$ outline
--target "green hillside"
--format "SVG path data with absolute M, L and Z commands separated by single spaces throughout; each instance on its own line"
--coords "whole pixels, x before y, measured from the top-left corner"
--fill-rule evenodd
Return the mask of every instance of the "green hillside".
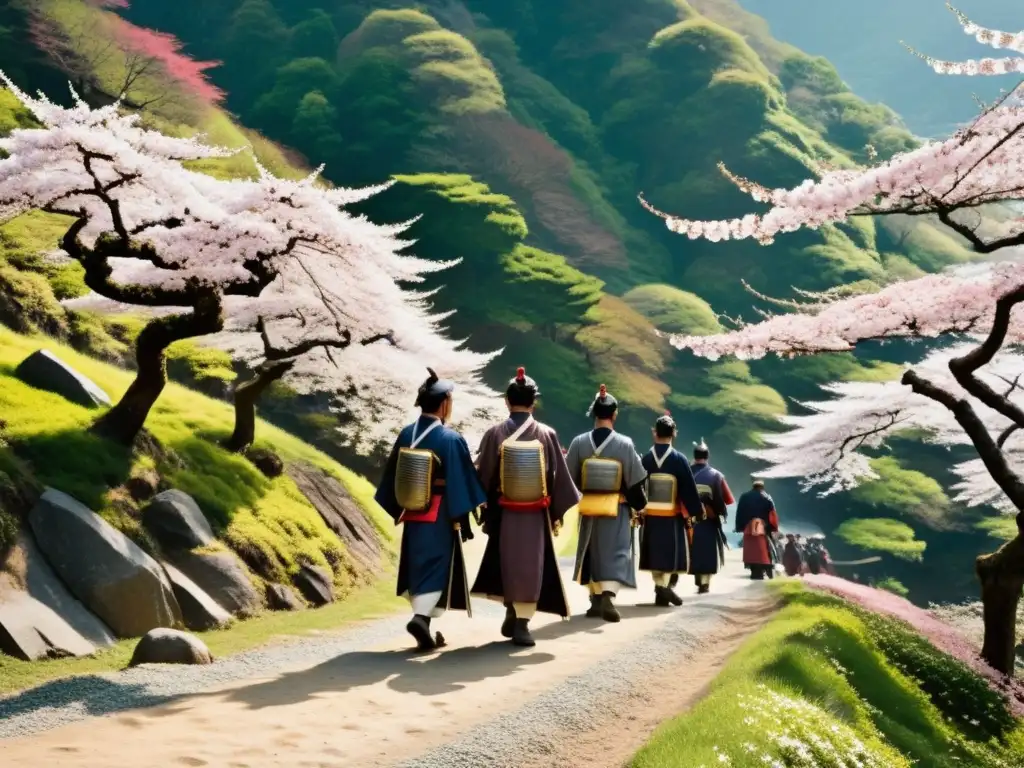
M 942 768 L 965 765 L 992 767 L 1018 765 L 1024 753 L 1024 732 L 1014 712 L 1016 702 L 1007 699 L 964 662 L 940 650 L 904 620 L 864 610 L 855 604 L 788 582 L 781 591 L 784 606 L 742 645 L 712 682 L 709 694 L 690 711 L 662 724 L 629 764 L 635 768 L 701 765 L 759 765 L 884 768 L 911 766 Z
M 397 177 L 398 184 L 362 207 L 376 221 L 398 221 L 422 214 L 411 233 L 419 256 L 464 261 L 443 275 L 440 309 L 456 309 L 451 331 L 477 350 L 506 349 L 486 375 L 500 386 L 517 365 L 525 365 L 545 391 L 542 416 L 568 438 L 586 427 L 585 410 L 601 382 L 624 404 L 620 427 L 644 447 L 654 415 L 670 408 L 681 425 L 683 446 L 704 435 L 718 464 L 741 490 L 752 466 L 732 451 L 756 444 L 758 434 L 821 381 L 898 376 L 901 348 L 789 364 L 698 361 L 677 351 L 654 332 L 710 333 L 722 326 L 714 311 L 751 317 L 751 301 L 739 279 L 774 297 L 856 283 L 869 287 L 971 258 L 962 246 L 928 221 L 863 221 L 793 235 L 767 249 L 747 242 L 722 246 L 673 236 L 637 204 L 637 192 L 662 209 L 718 219 L 745 210 L 744 198 L 715 168 L 718 162 L 770 186 L 794 185 L 824 166 L 846 166 L 909 148 L 915 142 L 894 111 L 852 93 L 830 63 L 771 38 L 766 25 L 730 0 L 591 0 L 474 0 L 410 3 L 364 0 L 179 0 L 133 0 L 119 18 L 178 37 L 193 60 L 221 63 L 204 73 L 226 96 L 219 107 L 188 67 L 165 69 L 165 77 L 134 83 L 129 96 L 163 131 L 205 130 L 213 141 L 235 145 L 251 140 L 261 161 L 278 171 L 323 163 L 331 183 L 352 186 Z M 900 519 L 926 544 L 922 562 L 887 556 L 871 578 L 894 577 L 910 587 L 916 599 L 934 599 L 937 582 L 926 573 L 953 549 L 960 553 L 955 579 L 940 588 L 952 594 L 972 584 L 964 553 L 988 549 L 983 533 L 951 533 L 949 519 L 971 532 L 976 520 L 929 497 L 918 501 L 926 474 L 939 478 L 944 469 L 913 445 L 863 495 L 822 502 L 797 494 L 795 484 L 772 484 L 784 520 L 810 523 L 831 532 L 847 519 Z M 122 20 L 81 0 L 44 0 L 36 9 L 85 63 L 58 69 L 27 44 L 28 19 L 18 4 L 0 13 L 0 26 L 14 43 L 0 58 L 28 89 L 72 78 L 81 92 L 99 100 L 121 86 L 124 63 L 90 54 L 97 41 L 123 35 Z M 21 302 L 9 322 L 49 332 L 90 353 L 114 359 L 131 339 L 131 321 L 67 314 L 53 302 L 78 290 L 73 275 L 36 259 L 42 243 L 52 242 L 51 224 L 40 218 L 14 224 L 17 256 L 4 262 Z M 372 474 L 374 465 L 343 453 L 333 442 L 328 397 L 298 399 L 280 386 L 262 413 L 338 458 Z M 192 347 L 180 352 L 174 377 L 216 395 L 235 374 L 229 361 Z M 249 174 L 242 155 L 205 168 L 217 174 Z M 847 537 L 847 542 L 877 542 L 877 536 Z

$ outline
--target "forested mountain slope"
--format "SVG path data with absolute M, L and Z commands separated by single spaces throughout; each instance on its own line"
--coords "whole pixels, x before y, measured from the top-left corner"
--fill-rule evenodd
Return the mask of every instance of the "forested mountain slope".
M 505 347 L 488 376 L 498 386 L 521 364 L 540 381 L 545 396 L 543 415 L 567 437 L 585 428 L 587 404 L 602 381 L 624 404 L 622 427 L 644 448 L 653 416 L 668 407 L 682 424 L 682 445 L 706 436 L 719 464 L 741 489 L 750 466 L 733 455 L 790 406 L 785 398 L 813 396 L 817 381 L 893 376 L 893 365 L 844 356 L 787 363 L 701 362 L 675 351 L 655 331 L 710 333 L 721 326 L 714 310 L 750 317 L 752 300 L 739 279 L 770 296 L 850 284 L 869 287 L 966 260 L 970 253 L 927 221 L 864 221 L 793 235 L 767 249 L 748 242 L 719 246 L 674 237 L 637 204 L 638 191 L 661 209 L 717 218 L 744 211 L 744 198 L 716 169 L 717 162 L 771 186 L 795 185 L 822 166 L 842 166 L 912 147 L 914 140 L 894 111 L 853 94 L 830 63 L 772 39 L 764 22 L 730 0 L 432 0 L 414 5 L 366 0 L 47 0 L 12 5 L 0 22 L 13 46 L 0 63 L 27 86 L 53 88 L 63 71 L 98 99 L 128 85 L 128 99 L 168 125 L 219 126 L 214 141 L 230 132 L 218 102 L 246 126 L 320 164 L 331 183 L 356 186 L 396 176 L 399 183 L 365 208 L 375 220 L 399 221 L 423 214 L 412 230 L 417 254 L 438 259 L 462 257 L 463 264 L 443 274 L 442 308 L 456 309 L 452 330 L 479 351 Z M 942 473 L 942 458 L 915 449 L 878 460 L 879 479 L 856 495 L 825 503 L 797 495 L 792 485 L 773 488 L 784 515 L 832 530 L 846 518 L 899 517 L 916 534 L 948 551 L 949 529 L 973 525 L 951 508 L 938 483 L 920 471 Z M 129 58 L 105 56 L 95 42 L 114 29 L 139 56 L 164 62 L 162 72 L 192 99 L 158 99 L 149 73 L 130 81 Z M 915 561 L 902 570 L 888 558 L 882 572 L 924 587 Z M 83 14 L 114 27 L 83 32 Z M 315 413 L 299 426 L 322 429 L 330 419 Z M 295 422 L 293 401 L 271 416 Z M 284 156 L 263 142 L 261 151 L 284 162 Z M 876 552 L 880 542 L 860 538 L 860 546 Z M 184 63 L 170 34 L 183 43 Z

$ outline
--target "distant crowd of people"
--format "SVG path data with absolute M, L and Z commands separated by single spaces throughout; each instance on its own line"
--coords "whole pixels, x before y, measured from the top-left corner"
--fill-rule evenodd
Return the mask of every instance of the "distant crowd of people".
M 375 499 L 403 528 L 396 593 L 409 599 L 413 614 L 406 628 L 424 652 L 444 645 L 442 634 L 431 631 L 431 622 L 448 610 L 470 610 L 471 595 L 501 601 L 507 609 L 500 633 L 522 647 L 535 645 L 528 623 L 537 612 L 569 617 L 568 601 L 558 565 L 554 541 L 569 510 L 578 509 L 580 519 L 573 579 L 588 590 L 591 602 L 585 616 L 614 623 L 622 619 L 615 601 L 620 589 L 635 589 L 637 569 L 652 573 L 656 606 L 681 606 L 676 589 L 681 575 L 693 576 L 697 593 L 706 593 L 725 561 L 727 508 L 736 502 L 735 532 L 743 534 L 743 560 L 753 579 L 773 578 L 777 564 L 789 558 L 794 574 L 823 567 L 819 551 L 789 536 L 781 558 L 778 549 L 779 518 L 773 500 L 759 480 L 736 501 L 722 472 L 710 465 L 710 450 L 704 440 L 694 444 L 692 464 L 673 444 L 678 428 L 667 411 L 652 428 L 653 446 L 641 458 L 630 438 L 614 430 L 620 404 L 602 384 L 589 408 L 593 429 L 576 436 L 564 450 L 554 429 L 535 420 L 533 413 L 541 390 L 521 367 L 505 389 L 509 418 L 485 432 L 474 460 L 466 440 L 450 427 L 455 385 L 431 372 L 416 396 L 421 416 L 400 432 L 385 468 Z M 461 544 L 474 537 L 473 522 L 489 537 L 478 574 L 470 588 Z
M 834 575 L 830 554 L 824 544 L 825 536 L 821 534 L 812 535 L 805 538 L 798 534 L 787 534 L 781 561 L 787 576 L 801 576 L 808 573 L 815 574 L 823 573 Z

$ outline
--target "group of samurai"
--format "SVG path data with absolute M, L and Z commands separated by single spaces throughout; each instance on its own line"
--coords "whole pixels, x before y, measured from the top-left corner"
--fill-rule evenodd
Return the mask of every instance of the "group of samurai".
M 590 590 L 588 617 L 616 623 L 622 619 L 615 600 L 621 589 L 636 589 L 636 568 L 652 573 L 657 607 L 682 605 L 676 589 L 680 575 L 692 575 L 698 593 L 706 593 L 725 560 L 727 507 L 736 502 L 723 474 L 709 464 L 710 452 L 703 440 L 694 447 L 692 464 L 672 445 L 678 429 L 668 412 L 656 420 L 653 430 L 654 446 L 641 458 L 632 440 L 614 429 L 620 404 L 602 384 L 589 409 L 594 428 L 574 438 L 564 450 L 554 429 L 533 418 L 541 391 L 521 366 L 504 391 L 509 418 L 486 431 L 474 458 L 465 439 L 450 426 L 455 385 L 432 372 L 416 395 L 420 417 L 401 431 L 388 460 L 375 499 L 403 527 L 396 593 L 409 599 L 413 615 L 406 628 L 422 652 L 445 645 L 442 634 L 431 630 L 431 622 L 448 610 L 470 610 L 470 595 L 501 601 L 507 609 L 500 633 L 518 646 L 535 646 L 528 624 L 538 611 L 567 618 L 571 612 L 558 565 L 555 542 L 568 512 L 578 509 L 579 527 L 573 579 Z M 770 577 L 778 560 L 773 541 L 779 522 L 773 501 L 758 481 L 738 501 L 734 530 L 743 534 L 743 556 L 754 580 Z M 474 538 L 474 521 L 488 538 L 478 574 L 470 589 L 461 543 Z

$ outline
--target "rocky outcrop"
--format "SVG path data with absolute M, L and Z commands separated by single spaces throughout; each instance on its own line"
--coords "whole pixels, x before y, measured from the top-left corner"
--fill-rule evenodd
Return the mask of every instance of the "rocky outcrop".
M 272 610 L 277 611 L 293 611 L 302 609 L 304 606 L 300 599 L 290 587 L 280 584 L 271 583 L 267 585 L 266 594 L 268 607 Z
M 74 594 L 120 637 L 138 637 L 156 627 L 174 626 L 181 622 L 181 614 L 170 583 L 161 566 L 135 544 L 74 498 L 48 487 L 29 514 L 28 520 L 39 547 L 55 571 Z
M 307 564 L 302 564 L 300 570 L 293 579 L 296 586 L 305 599 L 316 608 L 334 602 L 332 573 L 323 568 Z
M 47 350 L 41 349 L 31 354 L 20 363 L 15 371 L 15 376 L 31 386 L 58 394 L 70 401 L 86 407 L 111 406 L 111 401 L 108 395 L 97 385 L 89 379 L 76 371 Z
M 188 633 L 168 628 L 157 628 L 148 632 L 138 643 L 129 664 L 129 668 L 143 664 L 184 664 L 197 665 L 212 664 L 213 658 L 207 646 L 198 638 Z
M 25 660 L 89 655 L 116 642 L 113 633 L 71 594 L 52 570 L 28 533 L 24 531 L 5 556 L 0 568 L 0 652 Z
M 180 607 L 185 627 L 196 632 L 225 627 L 232 622 L 232 616 L 209 595 L 184 574 L 168 562 L 163 562 L 163 566 L 172 586 L 174 594 Z
M 244 565 L 234 553 L 227 551 L 184 550 L 166 553 L 167 560 L 215 600 L 218 604 L 231 613 L 241 617 L 251 616 L 262 607 L 262 601 L 254 586 Z
M 263 605 L 243 563 L 230 551 L 209 549 L 216 541 L 211 527 L 201 509 L 192 497 L 176 488 L 158 493 L 143 512 L 142 521 L 146 529 L 159 545 L 171 565 L 192 583 L 194 587 L 204 592 L 229 613 L 244 616 L 251 615 Z
M 288 466 L 287 473 L 329 527 L 344 542 L 347 559 L 346 566 L 355 583 L 367 583 L 384 569 L 381 534 L 369 519 L 363 509 L 354 501 L 346 488 L 339 480 L 322 470 L 307 463 L 295 463 Z
M 211 527 L 201 509 L 192 497 L 180 490 L 172 489 L 157 494 L 143 511 L 142 522 L 146 529 L 163 550 L 168 551 L 189 550 L 211 544 L 214 540 L 214 535 Z

